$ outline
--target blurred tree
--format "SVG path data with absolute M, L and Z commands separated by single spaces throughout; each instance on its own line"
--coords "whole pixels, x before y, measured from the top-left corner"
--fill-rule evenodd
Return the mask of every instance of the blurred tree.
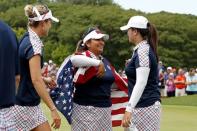
M 130 17 L 134 15 L 145 15 L 149 19 L 151 23 L 155 24 L 158 30 L 159 36 L 159 49 L 158 49 L 160 58 L 166 66 L 189 67 L 195 67 L 197 64 L 197 22 L 197 17 L 192 15 L 185 15 L 175 14 L 164 12 L 148 14 L 139 11 L 133 10 L 125 10 L 114 4 L 110 4 L 99 6 L 96 4 L 75 4 L 64 2 L 54 2 L 46 3 L 53 12 L 53 15 L 60 19 L 60 23 L 54 23 L 49 33 L 49 36 L 43 39 L 45 46 L 45 60 L 52 59 L 59 64 L 59 63 L 63 62 L 64 58 L 73 52 L 76 47 L 76 43 L 80 40 L 83 33 L 87 28 L 93 26 L 98 26 L 105 33 L 110 34 L 110 39 L 106 42 L 104 52 L 104 56 L 108 58 L 116 68 L 124 68 L 125 59 L 129 59 L 132 55 L 132 48 L 134 45 L 129 43 L 126 33 L 120 31 L 119 27 L 125 25 Z M 27 20 L 24 14 L 24 6 L 28 3 L 35 2 L 35 0 L 31 0 L 29 1 L 25 0 L 17 1 L 20 3 L 9 2 L 6 0 L 0 0 L 0 18 L 4 21 L 8 23 L 15 31 L 19 39 L 26 30 Z M 45 0 L 39 1 L 42 2 L 46 2 Z
M 63 2 L 71 4 L 79 4 L 94 5 L 108 5 L 113 3 L 113 0 L 50 0 L 53 2 Z

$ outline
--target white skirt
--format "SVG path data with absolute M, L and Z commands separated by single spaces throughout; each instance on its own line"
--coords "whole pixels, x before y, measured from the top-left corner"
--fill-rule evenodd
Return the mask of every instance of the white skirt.
M 31 130 L 47 121 L 47 120 L 39 105 L 37 106 L 23 106 L 15 105 L 13 109 L 15 124 L 16 122 L 16 129 L 19 130 L 23 131 L 27 131 Z

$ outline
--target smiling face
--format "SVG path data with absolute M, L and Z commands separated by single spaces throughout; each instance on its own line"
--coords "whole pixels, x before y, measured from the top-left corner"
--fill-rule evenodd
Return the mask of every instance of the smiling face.
M 103 39 L 102 38 L 100 39 L 92 39 L 88 41 L 87 42 L 86 44 L 88 48 L 88 50 L 95 54 L 97 56 L 101 55 L 103 52 L 104 46 L 105 44 Z

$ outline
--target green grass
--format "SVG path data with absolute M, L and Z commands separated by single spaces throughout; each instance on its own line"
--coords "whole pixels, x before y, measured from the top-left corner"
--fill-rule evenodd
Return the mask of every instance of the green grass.
M 193 95 L 195 96 L 186 96 L 174 98 L 166 98 L 162 99 L 162 110 L 161 127 L 161 131 L 196 131 L 197 129 L 197 95 Z M 69 131 L 71 130 L 65 118 L 61 115 L 62 119 L 62 124 L 60 129 L 53 131 Z M 43 108 L 46 115 L 50 123 L 51 123 L 50 111 L 48 109 L 44 104 L 42 104 L 42 108 Z M 117 127 L 112 129 L 114 130 L 112 131 L 123 131 L 123 128 L 121 127 Z
M 191 106 L 197 106 L 197 95 L 192 95 L 188 96 L 176 97 L 167 98 L 163 98 L 162 101 L 162 105 L 176 105 Z
M 197 129 L 197 107 L 187 106 L 180 106 L 164 105 L 162 111 L 161 127 L 161 131 L 196 131 Z

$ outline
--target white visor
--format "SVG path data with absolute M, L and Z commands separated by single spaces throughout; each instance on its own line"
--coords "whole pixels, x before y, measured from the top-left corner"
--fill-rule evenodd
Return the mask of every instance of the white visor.
M 50 19 L 55 22 L 59 22 L 59 19 L 58 19 L 54 17 L 53 16 L 51 10 L 49 10 L 49 12 L 45 14 L 41 15 L 39 15 L 36 17 L 32 18 L 28 18 L 29 20 L 36 21 L 42 21 L 48 19 Z
M 103 34 L 99 31 L 95 30 L 91 32 L 87 35 L 85 37 L 83 40 L 83 43 L 86 43 L 88 40 L 93 39 L 99 39 L 103 38 L 103 40 L 108 40 L 109 39 L 109 35 L 107 34 Z

